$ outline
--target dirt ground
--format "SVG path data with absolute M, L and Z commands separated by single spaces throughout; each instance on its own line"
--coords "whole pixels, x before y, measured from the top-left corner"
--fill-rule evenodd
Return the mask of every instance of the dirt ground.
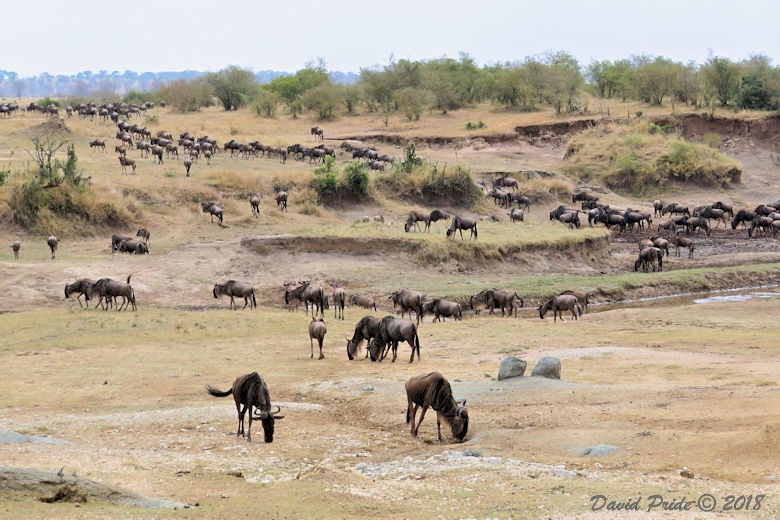
M 496 280 L 534 274 L 569 276 L 613 275 L 631 270 L 640 235 L 615 235 L 608 252 L 568 264 L 562 255 L 539 253 L 529 262 L 421 267 L 409 253 L 335 244 L 323 250 L 245 247 L 247 238 L 279 237 L 261 223 L 221 229 L 194 213 L 187 234 L 175 228 L 153 234 L 150 257 L 112 256 L 104 238 L 61 243 L 57 261 L 50 261 L 45 243 L 29 241 L 17 263 L 5 252 L 0 262 L 0 327 L 7 332 L 0 341 L 0 373 L 6 383 L 0 391 L 0 430 L 31 437 L 18 442 L 0 442 L 0 517 L 73 518 L 137 517 L 402 518 L 633 518 L 632 512 L 610 510 L 619 502 L 633 503 L 651 518 L 777 518 L 780 514 L 780 362 L 776 338 L 776 287 L 753 289 L 750 297 L 707 302 L 657 300 L 639 306 L 618 300 L 664 293 L 651 283 L 626 288 L 621 294 L 599 295 L 609 304 L 574 321 L 554 323 L 526 309 L 517 320 L 483 315 L 454 322 L 421 324 L 422 361 L 408 364 L 408 346 L 401 344 L 397 363 L 347 360 L 343 345 L 365 309 L 349 308 L 343 323 L 327 315 L 326 359 L 308 359 L 305 314 L 283 309 L 281 282 L 307 275 L 317 279 L 349 282 L 348 289 L 374 295 L 387 313 L 387 288 L 426 283 L 440 290 Z M 741 276 L 746 266 L 779 262 L 780 249 L 772 238 L 748 238 L 745 230 L 717 229 L 711 237 L 698 237 L 695 259 L 670 257 L 664 268 L 671 271 L 713 266 L 728 268 L 711 285 L 720 288 L 777 284 L 777 269 Z M 481 141 L 417 148 L 425 156 L 466 163 L 486 179 L 500 171 L 556 170 L 566 143 L 517 140 L 489 144 Z M 453 443 L 444 424 L 445 443 L 436 441 L 436 415 L 429 410 L 417 439 L 409 437 L 403 384 L 409 377 L 434 370 L 447 375 L 456 397 L 468 399 L 470 426 L 465 443 Z M 235 437 L 236 415 L 231 398 L 216 399 L 203 392 L 207 383 L 226 390 L 237 376 L 257 369 L 267 380 L 273 401 L 283 409 L 272 444 L 263 443 L 260 424 L 254 422 L 252 443 Z M 738 147 L 732 151 L 746 166 L 742 184 L 726 194 L 690 189 L 683 198 L 692 205 L 723 197 L 745 206 L 780 198 L 780 175 L 772 150 Z M 82 311 L 74 300 L 63 302 L 63 283 L 82 277 L 123 277 L 130 273 L 140 308 L 137 313 Z M 254 311 L 229 312 L 226 300 L 213 300 L 207 279 L 253 279 L 261 306 Z M 341 223 L 384 210 L 387 226 L 400 225 L 402 209 L 362 207 L 334 210 L 329 218 Z M 527 360 L 526 377 L 497 381 L 498 365 L 510 354 Z M 549 355 L 562 361 L 561 380 L 527 377 L 538 360 Z M 529 219 L 545 220 L 551 204 L 532 207 Z M 263 200 L 263 217 L 280 216 L 269 200 Z M 69 487 L 78 490 L 50 503 L 40 502 Z M 639 202 L 608 193 L 616 205 Z M 614 505 L 599 508 L 598 494 Z M 140 501 L 134 494 L 166 502 Z

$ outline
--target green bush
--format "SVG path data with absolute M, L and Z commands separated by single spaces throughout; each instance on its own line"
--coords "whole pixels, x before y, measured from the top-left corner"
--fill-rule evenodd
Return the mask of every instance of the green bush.
M 345 182 L 345 187 L 353 197 L 359 200 L 367 196 L 369 187 L 370 178 L 365 166 L 356 160 L 346 166 L 344 170 Z
M 57 108 L 61 108 L 61 103 L 59 100 L 53 99 L 49 97 L 46 97 L 36 102 L 40 105 L 45 107 L 51 105 L 53 105 L 57 107 Z
M 486 128 L 487 125 L 482 121 L 481 120 L 476 123 L 469 121 L 466 124 L 466 129 L 469 130 L 481 129 Z

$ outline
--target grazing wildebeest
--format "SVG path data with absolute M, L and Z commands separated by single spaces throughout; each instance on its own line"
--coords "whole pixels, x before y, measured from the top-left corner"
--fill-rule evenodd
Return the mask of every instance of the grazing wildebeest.
M 756 217 L 756 213 L 745 210 L 739 210 L 732 220 L 731 225 L 732 229 L 736 229 L 737 225 L 742 223 L 743 229 L 746 227 L 746 223 L 750 222 Z
M 519 184 L 517 180 L 513 178 L 505 176 L 503 176 L 493 181 L 493 188 L 510 188 L 517 189 L 519 188 Z
M 640 266 L 642 267 L 644 272 L 649 272 L 649 267 L 651 263 L 654 273 L 656 270 L 656 261 L 658 265 L 657 271 L 663 271 L 663 251 L 655 247 L 645 247 L 640 252 L 634 266 L 634 270 L 638 271 Z
M 514 202 L 518 202 L 518 207 L 524 207 L 525 210 L 530 210 L 531 200 L 528 196 L 520 193 L 508 193 L 506 202 L 508 206 L 511 206 Z
M 147 228 L 140 228 L 137 232 L 136 237 L 141 237 L 144 241 L 144 243 L 148 245 L 150 238 L 150 233 Z
M 104 153 L 105 153 L 106 149 L 106 144 L 104 140 L 99 138 L 97 138 L 89 142 L 90 149 L 95 148 L 96 148 Z
M 121 296 L 124 304 L 115 306 L 117 311 L 125 309 L 131 304 L 133 312 L 137 310 L 133 289 L 130 285 L 130 281 L 132 274 L 128 275 L 126 283 L 108 278 L 104 278 L 100 279 L 92 285 L 87 287 L 87 299 L 91 299 L 93 295 L 97 294 L 99 298 L 95 308 L 105 302 L 104 310 L 107 310 L 112 301 Z
M 77 294 L 77 300 L 80 306 L 88 309 L 88 303 L 89 299 L 88 292 L 90 287 L 95 284 L 95 281 L 90 279 L 82 278 L 71 284 L 66 284 L 64 291 L 65 298 L 68 299 L 73 294 Z M 82 306 L 81 297 L 83 295 L 85 299 L 85 304 Z
M 351 305 L 355 305 L 361 307 L 368 308 L 372 308 L 376 313 L 377 309 L 376 304 L 372 298 L 366 296 L 354 294 L 350 296 L 349 301 Z
M 369 342 L 378 335 L 381 319 L 373 316 L 365 316 L 356 324 L 352 339 L 347 338 L 347 353 L 350 360 L 354 359 L 357 353 L 358 348 L 364 340 Z M 367 349 L 366 355 L 367 357 L 369 353 Z
M 209 385 L 206 389 L 209 394 L 216 397 L 224 397 L 233 394 L 238 414 L 238 426 L 236 436 L 244 436 L 244 419 L 247 409 L 249 413 L 249 422 L 246 434 L 247 441 L 251 441 L 251 427 L 253 419 L 260 420 L 263 427 L 265 443 L 273 442 L 274 428 L 274 422 L 285 417 L 277 415 L 280 411 L 280 407 L 276 406 L 277 410 L 271 413 L 271 406 L 270 397 L 266 383 L 257 372 L 253 373 L 238 377 L 235 381 L 231 389 L 223 392 Z M 253 415 L 252 407 L 257 409 L 258 415 Z
M 563 322 L 562 311 L 569 310 L 576 321 L 582 314 L 582 309 L 579 304 L 576 296 L 572 294 L 560 294 L 553 297 L 544 304 L 540 305 L 539 310 L 540 319 L 543 319 L 547 311 L 552 310 L 554 314 L 554 322 L 556 322 L 559 316 Z
M 312 318 L 308 328 L 309 337 L 310 337 L 311 358 L 313 359 L 313 340 L 317 339 L 319 347 L 319 359 L 324 359 L 324 355 L 322 351 L 325 334 L 328 332 L 323 318 L 318 319 Z
M 389 349 L 392 348 L 392 363 L 397 359 L 397 352 L 398 342 L 405 341 L 411 346 L 411 352 L 410 363 L 414 362 L 414 355 L 416 350 L 418 362 L 420 359 L 420 344 L 416 326 L 413 322 L 388 315 L 381 319 L 377 335 L 369 349 L 369 351 L 372 361 L 380 361 L 385 358 Z
M 315 136 L 315 141 L 320 141 L 320 142 L 324 141 L 324 130 L 318 126 L 314 126 L 316 127 L 311 127 L 310 133 Z
M 766 235 L 769 232 L 771 232 L 772 224 L 775 220 L 770 216 L 765 216 L 759 214 L 752 220 L 751 225 L 748 229 L 748 236 L 752 237 L 756 229 L 760 229 L 762 235 Z
M 430 215 L 431 214 L 415 210 L 410 212 L 406 221 L 404 225 L 404 232 L 409 232 L 412 227 L 419 231 L 423 231 L 420 227 L 419 222 L 423 222 L 425 225 L 425 231 L 429 231 L 431 222 Z
M 136 168 L 136 163 L 134 159 L 127 158 L 125 155 L 120 155 L 118 158 L 122 169 L 122 173 L 125 174 L 127 173 L 127 166 L 130 166 L 132 169 L 132 173 L 135 174 Z
M 417 323 L 419 323 L 422 318 L 423 312 L 422 306 L 423 300 L 422 292 L 406 289 L 403 289 L 392 292 L 389 298 L 392 300 L 394 308 L 400 308 L 401 319 L 408 310 L 409 314 L 409 318 L 411 319 L 411 312 L 414 311 L 417 315 Z
M 202 211 L 205 213 L 210 213 L 211 223 L 213 223 L 213 217 L 216 216 L 218 217 L 218 224 L 222 225 L 223 221 L 223 210 L 222 206 L 214 202 L 202 202 Z
M 524 221 L 524 211 L 520 209 L 516 208 L 512 208 L 509 214 L 508 215 L 510 218 L 510 222 Z
M 116 251 L 131 254 L 148 254 L 149 252 L 147 245 L 143 242 L 137 240 L 131 239 L 121 240 Z
M 232 310 L 237 310 L 237 306 L 234 299 L 236 297 L 244 298 L 245 304 L 241 309 L 245 309 L 248 304 L 251 309 L 256 307 L 256 300 L 254 290 L 252 286 L 248 284 L 237 282 L 234 280 L 228 280 L 227 282 L 220 284 L 218 283 L 214 285 L 212 293 L 215 299 L 220 297 L 222 295 L 230 296 L 230 306 Z
M 59 240 L 56 236 L 53 235 L 48 237 L 47 242 L 48 245 L 51 251 L 51 260 L 55 259 L 55 255 Z
M 676 250 L 676 256 L 681 256 L 679 251 L 680 247 L 687 247 L 689 250 L 688 258 L 693 258 L 693 253 L 695 248 L 692 240 L 688 238 L 677 235 L 675 236 L 671 236 L 668 240 L 669 244 L 674 245 Z
M 11 247 L 13 251 L 15 260 L 19 259 L 20 246 L 20 242 L 16 241 L 11 244 Z
M 454 216 L 452 219 L 451 226 L 447 229 L 446 234 L 447 237 L 452 237 L 457 230 L 460 234 L 461 239 L 463 239 L 463 235 L 462 231 L 466 229 L 470 230 L 470 241 L 473 237 L 476 241 L 478 237 L 477 226 L 477 220 L 473 218 L 467 217 Z
M 446 321 L 445 317 L 451 317 L 457 320 L 462 320 L 462 313 L 461 306 L 459 303 L 452 301 L 435 298 L 431 303 L 430 308 L 434 316 L 433 322 L 440 321 Z
M 560 295 L 570 294 L 575 296 L 583 312 L 587 314 L 588 310 L 589 300 L 587 292 L 579 290 L 567 290 L 560 293 Z
M 334 319 L 338 319 L 340 317 L 343 321 L 344 317 L 345 299 L 346 301 L 345 290 L 341 287 L 336 287 L 333 292 L 334 312 Z
M 416 437 L 421 423 L 428 408 L 433 408 L 437 413 L 437 420 L 438 440 L 442 442 L 441 429 L 441 418 L 450 425 L 452 435 L 455 440 L 462 442 L 468 432 L 468 413 L 465 400 L 455 401 L 449 382 L 439 372 L 432 372 L 426 375 L 412 377 L 406 382 L 405 387 L 408 402 L 406 417 L 406 423 L 411 425 L 411 435 Z M 419 421 L 415 424 L 416 414 L 419 407 L 423 407 Z
M 259 217 L 260 211 L 259 207 L 260 201 L 260 196 L 256 193 L 252 192 L 254 193 L 250 193 L 250 202 L 252 213 L 255 218 Z
M 287 205 L 288 195 L 286 191 L 280 191 L 276 194 L 275 198 L 277 205 L 281 209 L 286 212 L 287 210 Z
M 190 169 L 192 165 L 192 159 L 188 157 L 182 162 L 185 168 L 187 178 L 190 174 Z
M 659 234 L 664 230 L 672 234 L 675 234 L 677 229 L 677 225 L 671 220 L 667 221 L 663 221 L 659 223 L 657 227 Z

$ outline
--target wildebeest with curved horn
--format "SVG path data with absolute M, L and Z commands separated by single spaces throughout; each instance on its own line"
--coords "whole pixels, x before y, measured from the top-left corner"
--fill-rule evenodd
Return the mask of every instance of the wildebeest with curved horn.
M 369 342 L 378 335 L 379 327 L 382 319 L 371 316 L 363 316 L 356 325 L 352 339 L 347 338 L 347 353 L 350 360 L 354 359 L 360 345 L 364 340 Z M 367 349 L 366 355 L 367 357 L 369 353 Z
M 209 385 L 205 388 L 209 394 L 216 397 L 225 397 L 232 394 L 234 398 L 238 415 L 238 426 L 236 436 L 244 436 L 244 418 L 248 409 L 249 413 L 249 422 L 246 432 L 247 441 L 251 443 L 251 427 L 253 419 L 260 420 L 264 431 L 264 439 L 267 444 L 273 442 L 275 421 L 285 417 L 277 415 L 280 411 L 280 407 L 276 405 L 276 411 L 271 413 L 271 402 L 269 392 L 266 384 L 257 371 L 237 378 L 230 390 L 221 391 Z M 257 409 L 258 415 L 253 414 L 253 406 Z
M 414 210 L 409 213 L 407 220 L 404 225 L 404 231 L 409 232 L 413 227 L 419 231 L 423 231 L 420 227 L 419 222 L 423 222 L 425 225 L 425 231 L 429 231 L 431 222 L 430 215 L 431 214 L 420 211 Z
M 250 204 L 253 216 L 258 219 L 260 212 L 259 203 L 260 205 L 260 197 L 257 193 L 253 192 L 254 193 L 250 193 Z
M 409 379 L 405 384 L 408 404 L 407 403 L 406 423 L 411 425 L 411 435 L 416 437 L 421 423 L 428 408 L 433 408 L 437 413 L 437 420 L 438 440 L 442 442 L 441 429 L 441 419 L 448 423 L 455 441 L 462 442 L 468 432 L 468 413 L 465 400 L 456 401 L 453 396 L 451 387 L 448 381 L 438 372 L 432 372 L 426 375 L 416 376 Z M 416 413 L 419 407 L 423 407 L 419 421 L 415 424 Z
M 756 217 L 756 213 L 748 211 L 743 209 L 744 210 L 739 210 L 732 220 L 731 225 L 732 229 L 736 229 L 737 225 L 742 223 L 743 229 L 745 228 L 747 223 L 751 222 Z
M 540 319 L 543 319 L 547 311 L 552 310 L 554 314 L 554 321 L 555 323 L 560 315 L 561 320 L 564 320 L 562 313 L 565 309 L 571 311 L 573 317 L 576 321 L 582 314 L 582 309 L 579 304 L 576 296 L 572 294 L 562 294 L 554 296 L 544 304 L 540 305 L 539 310 Z
M 411 352 L 410 363 L 414 362 L 414 355 L 416 350 L 418 362 L 420 359 L 420 344 L 416 325 L 411 321 L 388 315 L 381 319 L 377 335 L 369 349 L 370 356 L 373 361 L 380 361 L 386 357 L 388 349 L 392 348 L 392 362 L 396 362 L 398 343 L 405 340 L 411 347 Z
M 73 294 L 77 294 L 77 300 L 79 303 L 80 307 L 89 308 L 89 288 L 96 283 L 93 279 L 82 278 L 73 283 L 65 285 L 64 293 L 66 300 Z M 82 305 L 81 298 L 83 294 L 85 301 L 85 305 Z
M 319 359 L 324 359 L 324 355 L 322 351 L 325 334 L 328 332 L 323 318 L 315 319 L 313 316 L 308 328 L 309 337 L 310 337 L 311 358 L 313 359 L 313 340 L 317 339 L 319 347 Z
M 56 236 L 53 235 L 48 237 L 47 241 L 47 245 L 48 245 L 51 251 L 51 260 L 55 259 L 55 255 L 59 240 Z
M 460 234 L 461 239 L 463 239 L 463 235 L 462 231 L 466 229 L 470 231 L 470 239 L 474 238 L 475 240 L 478 238 L 477 225 L 477 220 L 473 218 L 467 217 L 454 216 L 452 219 L 451 226 L 447 229 L 446 234 L 447 237 L 452 237 L 457 230 Z
M 210 214 L 211 222 L 213 224 L 213 217 L 216 216 L 218 217 L 218 224 L 222 225 L 223 221 L 223 210 L 222 206 L 214 202 L 202 202 L 202 212 Z
M 251 309 L 256 307 L 256 301 L 254 289 L 251 285 L 234 281 L 236 280 L 229 280 L 223 284 L 218 283 L 214 285 L 212 293 L 215 299 L 220 297 L 222 295 L 230 296 L 230 306 L 231 310 L 237 310 L 237 306 L 234 298 L 237 297 L 244 298 L 245 303 L 243 309 L 244 309 L 249 305 Z
M 407 289 L 402 289 L 391 293 L 389 298 L 392 300 L 394 308 L 400 308 L 400 312 L 402 319 L 406 312 L 409 312 L 409 316 L 411 320 L 411 312 L 414 311 L 417 315 L 417 321 L 418 325 L 422 318 L 423 312 L 422 303 L 423 305 L 423 296 L 420 292 Z

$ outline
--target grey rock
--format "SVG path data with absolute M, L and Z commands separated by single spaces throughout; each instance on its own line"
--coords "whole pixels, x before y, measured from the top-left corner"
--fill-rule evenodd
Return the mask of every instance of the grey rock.
M 549 378 L 560 379 L 561 369 L 561 364 L 559 359 L 554 357 L 547 356 L 542 358 L 538 361 L 531 374 L 533 376 L 540 376 Z
M 463 455 L 467 457 L 474 457 L 481 458 L 482 456 L 482 452 L 477 450 L 467 449 L 463 451 Z
M 600 444 L 595 446 L 585 448 L 582 454 L 586 456 L 593 457 L 598 457 L 612 454 L 620 450 L 615 446 L 604 444 Z
M 510 357 L 506 358 L 501 362 L 498 375 L 498 381 L 515 377 L 521 377 L 524 375 L 527 365 L 526 361 L 511 355 Z

